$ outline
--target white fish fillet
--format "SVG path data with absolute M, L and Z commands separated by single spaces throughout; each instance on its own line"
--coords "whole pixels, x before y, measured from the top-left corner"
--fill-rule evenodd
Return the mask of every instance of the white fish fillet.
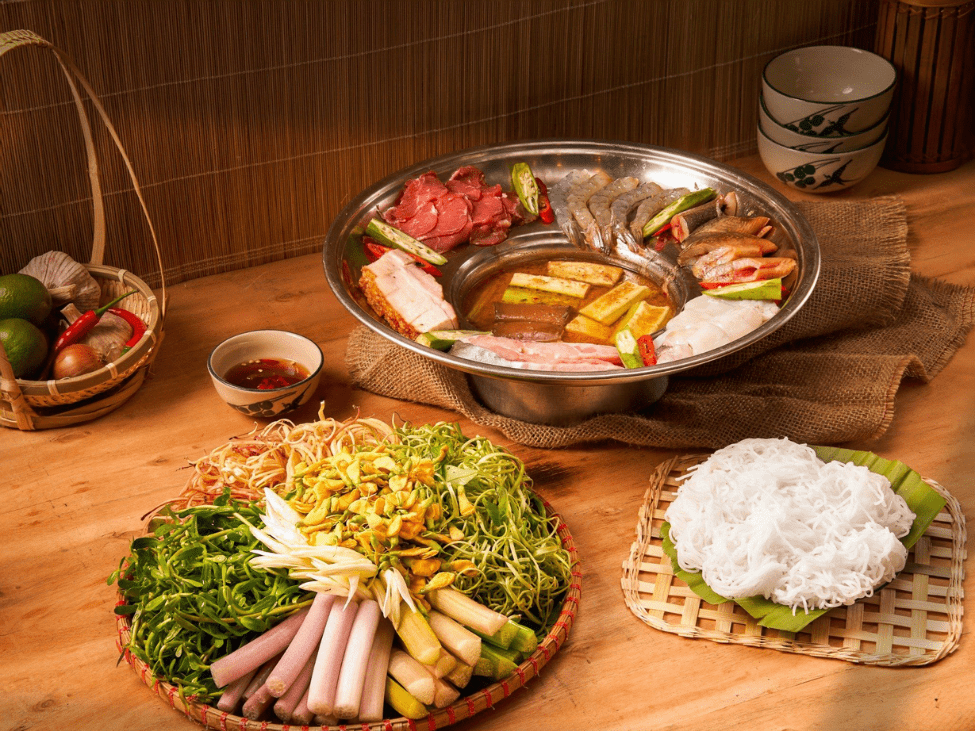
M 689 301 L 681 312 L 668 322 L 665 330 L 654 339 L 658 363 L 669 362 L 697 355 L 723 346 L 755 330 L 778 312 L 778 307 L 770 301 L 756 300 L 727 300 L 702 295 Z

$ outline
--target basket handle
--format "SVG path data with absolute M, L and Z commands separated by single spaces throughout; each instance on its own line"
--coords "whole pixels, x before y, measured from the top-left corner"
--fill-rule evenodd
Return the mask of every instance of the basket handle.
M 100 183 L 97 159 L 91 127 L 76 81 L 81 85 L 108 131 L 124 163 L 148 225 L 159 268 L 161 286 L 160 309 L 161 316 L 165 317 L 167 302 L 164 268 L 157 236 L 139 185 L 134 169 L 117 133 L 102 104 L 87 80 L 68 55 L 30 30 L 15 30 L 0 33 L 0 57 L 15 48 L 32 45 L 48 49 L 53 52 L 69 84 L 82 128 L 88 161 L 88 170 L 92 193 L 93 217 L 93 241 L 90 265 L 102 265 L 105 253 L 106 228 L 103 195 Z

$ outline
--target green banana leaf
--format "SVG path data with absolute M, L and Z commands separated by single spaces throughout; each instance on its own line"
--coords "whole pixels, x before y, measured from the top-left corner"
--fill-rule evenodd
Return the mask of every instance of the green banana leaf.
M 715 605 L 731 601 L 715 592 L 704 582 L 701 572 L 689 572 L 680 568 L 677 558 L 676 549 L 669 535 L 670 524 L 666 522 L 661 525 L 662 547 L 664 554 L 670 558 L 675 576 L 684 581 L 696 594 L 709 603 Z
M 884 475 L 891 483 L 892 490 L 903 498 L 916 517 L 908 534 L 900 539 L 907 549 L 911 549 L 946 505 L 945 499 L 925 482 L 919 474 L 900 462 L 884 459 L 870 452 L 827 447 L 813 446 L 818 457 L 825 462 L 834 461 L 849 462 L 866 467 L 875 473 Z M 733 600 L 762 626 L 788 632 L 798 632 L 829 610 L 795 611 L 784 605 L 777 604 L 761 596 Z M 728 600 L 715 592 L 705 583 L 699 572 L 688 572 L 679 568 L 675 546 L 669 536 L 669 523 L 664 523 L 661 528 L 664 553 L 671 559 L 676 575 L 687 583 L 690 588 L 703 599 L 714 605 Z

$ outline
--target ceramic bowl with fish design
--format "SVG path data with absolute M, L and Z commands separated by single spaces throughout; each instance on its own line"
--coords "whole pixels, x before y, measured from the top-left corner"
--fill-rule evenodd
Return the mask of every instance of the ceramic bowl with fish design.
M 768 113 L 763 99 L 760 98 L 759 113 L 759 125 L 761 130 L 773 141 L 781 145 L 806 152 L 829 153 L 853 151 L 872 144 L 886 134 L 889 114 L 885 115 L 876 125 L 860 133 L 842 137 L 830 137 L 826 138 L 814 137 L 796 132 L 776 122 Z
M 829 193 L 851 187 L 867 177 L 877 165 L 881 157 L 887 137 L 886 133 L 876 142 L 855 150 L 826 152 L 813 152 L 792 148 L 776 143 L 758 127 L 758 152 L 767 169 L 781 181 L 796 189 L 809 193 Z
M 845 46 L 811 46 L 793 50 L 776 57 L 765 66 L 762 78 L 762 95 L 768 114 L 775 122 L 796 133 L 812 137 L 843 137 L 864 132 L 875 126 L 887 115 L 893 97 L 897 70 L 885 59 L 869 51 Z

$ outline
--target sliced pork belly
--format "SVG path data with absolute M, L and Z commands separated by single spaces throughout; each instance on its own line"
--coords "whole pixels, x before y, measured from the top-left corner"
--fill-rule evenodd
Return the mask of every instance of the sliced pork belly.
M 397 332 L 411 338 L 432 330 L 454 329 L 458 327 L 457 317 L 453 307 L 444 299 L 441 285 L 429 274 L 420 269 L 413 258 L 399 250 L 390 250 L 375 262 L 363 267 L 359 284 L 369 303 Z
M 535 342 L 488 335 L 479 335 L 462 338 L 463 342 L 489 351 L 505 360 L 513 367 L 537 370 L 566 371 L 588 371 L 611 370 L 623 367 L 618 352 L 614 346 L 582 343 L 546 342 Z
M 466 342 L 459 341 L 450 349 L 450 354 L 473 361 L 481 363 L 525 370 L 571 372 L 589 372 L 621 369 L 622 366 L 599 360 L 583 360 L 571 362 L 557 362 L 553 363 L 510 360 L 489 349 Z

